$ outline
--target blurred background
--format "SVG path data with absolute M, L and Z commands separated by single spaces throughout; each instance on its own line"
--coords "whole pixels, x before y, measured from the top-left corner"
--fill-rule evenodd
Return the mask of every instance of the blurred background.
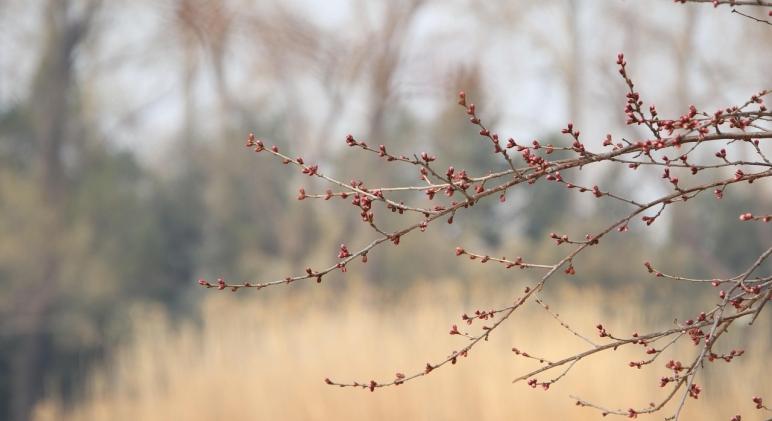
M 511 355 L 512 346 L 554 359 L 582 346 L 536 305 L 516 315 L 509 325 L 457 367 L 401 387 L 374 393 L 325 387 L 322 378 L 365 381 L 417 370 L 460 345 L 447 331 L 462 313 L 505 304 L 526 285 L 531 275 L 454 258 L 453 247 L 547 263 L 561 253 L 547 236 L 552 231 L 583 235 L 625 210 L 614 203 L 602 203 L 542 184 L 510 192 L 505 205 L 482 204 L 456 220 L 372 253 L 369 263 L 328 277 L 320 287 L 313 282 L 262 292 L 219 293 L 197 287 L 197 278 L 272 280 L 333 262 L 342 241 L 354 251 L 373 238 L 356 211 L 343 202 L 297 202 L 298 187 L 317 192 L 326 188 L 242 147 L 248 131 L 344 180 L 359 178 L 371 185 L 414 184 L 417 175 L 345 147 L 346 133 L 404 155 L 431 150 L 443 162 L 479 175 L 502 167 L 456 104 L 457 91 L 464 89 L 489 127 L 503 135 L 560 144 L 559 130 L 572 119 L 589 145 L 598 146 L 607 132 L 635 139 L 645 133 L 622 124 L 625 88 L 617 73 L 616 53 L 623 50 L 643 98 L 666 116 L 682 115 L 691 103 L 706 111 L 741 103 L 772 82 L 772 32 L 769 27 L 707 5 L 679 5 L 669 0 L 631 1 L 564 0 L 481 2 L 466 0 L 275 1 L 139 0 L 2 0 L 0 12 L 0 420 L 199 419 L 598 419 L 599 413 L 574 407 L 571 393 L 616 407 L 642 406 L 662 395 L 657 383 L 664 367 L 631 370 L 626 362 L 643 358 L 639 349 L 625 350 L 577 368 L 575 375 L 545 392 L 509 382 L 533 365 Z M 592 335 L 599 320 L 624 332 L 671 327 L 673 318 L 689 318 L 715 300 L 715 290 L 673 284 L 648 277 L 641 263 L 649 259 L 665 270 L 691 276 L 725 277 L 741 273 L 770 242 L 770 226 L 738 222 L 740 212 L 768 213 L 772 202 L 770 185 L 732 187 L 722 202 L 701 196 L 693 206 L 671 208 L 653 228 L 614 236 L 576 264 L 579 275 L 556 281 L 544 299 L 582 331 Z M 772 346 L 768 311 L 752 332 L 738 326 L 730 344 L 749 350 L 741 360 L 706 370 L 706 397 L 690 405 L 690 419 L 728 419 L 738 411 L 752 412 L 750 396 L 772 392 L 768 359 Z M 588 169 L 575 176 L 638 197 L 666 189 L 657 172 L 637 171 L 632 178 L 613 169 Z

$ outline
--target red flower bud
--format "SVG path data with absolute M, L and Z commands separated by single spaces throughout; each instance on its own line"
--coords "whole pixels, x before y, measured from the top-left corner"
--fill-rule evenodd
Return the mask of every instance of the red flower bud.
M 343 259 L 351 256 L 351 255 L 345 244 L 341 244 L 340 246 L 340 250 L 338 256 L 339 259 Z

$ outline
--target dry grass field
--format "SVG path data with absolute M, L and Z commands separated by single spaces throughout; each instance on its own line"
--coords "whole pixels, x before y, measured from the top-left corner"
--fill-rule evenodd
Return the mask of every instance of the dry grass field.
M 396 371 L 410 373 L 443 356 L 466 339 L 446 333 L 462 312 L 506 302 L 510 292 L 484 287 L 464 291 L 451 281 L 429 288 L 425 283 L 395 300 L 386 300 L 377 291 L 358 288 L 336 293 L 335 288 L 311 286 L 241 295 L 213 293 L 201 308 L 202 323 L 171 323 L 161 312 L 145 308 L 134 312 L 135 339 L 119 347 L 103 368 L 95 372 L 85 386 L 86 399 L 72 408 L 63 408 L 54 394 L 36 409 L 37 421 L 56 420 L 360 420 L 590 420 L 603 419 L 597 411 L 576 407 L 570 393 L 614 407 L 642 406 L 664 395 L 657 379 L 666 374 L 665 363 L 672 353 L 651 367 L 640 370 L 627 367 L 627 361 L 643 359 L 642 348 L 621 349 L 577 364 L 572 374 L 546 392 L 510 381 L 537 363 L 515 357 L 510 349 L 515 346 L 546 358 L 555 358 L 588 346 L 561 328 L 543 309 L 532 303 L 459 364 L 402 386 L 370 392 L 326 386 L 322 381 L 326 376 L 341 380 L 391 379 Z M 767 337 L 749 337 L 739 325 L 732 333 L 745 347 L 748 354 L 730 364 L 714 362 L 698 381 L 705 390 L 699 401 L 690 401 L 685 420 L 727 420 L 739 411 L 745 420 L 762 419 L 763 414 L 752 408 L 751 396 L 772 392 L 769 357 L 771 351 L 769 317 L 763 317 L 755 331 Z M 567 288 L 551 298 L 550 305 L 578 329 L 593 337 L 595 324 L 601 321 L 621 335 L 632 333 L 629 327 L 646 328 L 668 327 L 673 322 L 661 318 L 665 305 L 646 305 L 637 293 L 630 291 L 609 296 L 594 288 Z M 672 351 L 690 359 L 695 348 L 686 344 Z M 664 415 L 644 418 L 662 419 Z

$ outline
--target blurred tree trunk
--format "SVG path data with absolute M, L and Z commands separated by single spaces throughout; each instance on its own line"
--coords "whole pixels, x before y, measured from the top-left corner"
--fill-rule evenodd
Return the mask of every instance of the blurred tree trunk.
M 73 82 L 73 54 L 87 32 L 97 5 L 96 1 L 87 2 L 79 15 L 74 16 L 70 0 L 48 0 L 43 16 L 43 44 L 39 50 L 41 54 L 30 94 L 28 106 L 37 154 L 40 197 L 50 216 L 40 223 L 48 241 L 37 250 L 29 250 L 39 255 L 42 279 L 30 279 L 27 287 L 16 301 L 19 307 L 17 313 L 25 316 L 19 339 L 12 359 L 11 380 L 11 419 L 20 421 L 28 419 L 32 407 L 42 391 L 46 361 L 46 350 L 48 339 L 48 320 L 56 299 L 60 275 L 60 265 L 59 250 L 64 222 L 64 203 L 67 193 L 63 157 L 63 152 L 68 142 L 75 141 L 66 137 L 69 120 L 72 116 L 68 109 Z
M 674 46 L 676 82 L 673 101 L 676 113 L 686 114 L 691 103 L 695 97 L 691 79 L 694 72 L 692 68 L 696 59 L 694 47 L 698 23 L 697 8 L 686 8 L 681 32 L 674 41 Z M 688 222 L 694 220 L 695 214 L 693 207 L 675 207 L 672 211 L 672 236 L 690 245 L 692 249 L 713 276 L 731 276 L 733 272 L 732 268 L 727 267 L 714 257 L 711 251 L 707 249 L 703 231 L 695 224 Z
M 570 50 L 567 55 L 568 62 L 565 66 L 568 101 L 568 119 L 581 127 L 582 123 L 581 107 L 582 101 L 582 93 L 581 89 L 582 81 L 581 69 L 584 67 L 582 62 L 584 57 L 582 47 L 583 43 L 582 38 L 583 33 L 580 24 L 581 6 L 578 0 L 570 0 L 568 4 L 568 31 L 571 42 L 570 46 Z

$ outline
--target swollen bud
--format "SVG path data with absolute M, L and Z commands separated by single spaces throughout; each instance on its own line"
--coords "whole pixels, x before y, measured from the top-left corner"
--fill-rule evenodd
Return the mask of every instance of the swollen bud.
M 466 106 L 466 96 L 464 91 L 460 91 L 458 95 L 459 99 L 458 100 L 458 104 L 462 106 Z

